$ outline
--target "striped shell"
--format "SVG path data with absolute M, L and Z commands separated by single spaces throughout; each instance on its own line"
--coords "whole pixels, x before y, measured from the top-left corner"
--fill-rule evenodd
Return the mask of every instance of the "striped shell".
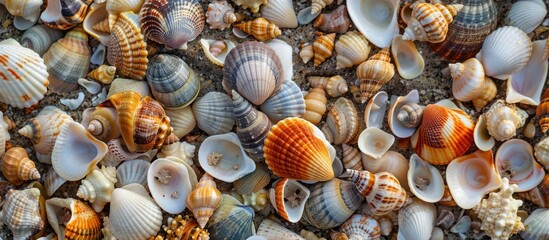
M 281 30 L 273 23 L 271 23 L 264 18 L 260 17 L 253 20 L 252 21 L 242 22 L 234 25 L 234 28 L 238 29 L 246 33 L 252 35 L 256 39 L 260 41 L 264 41 L 269 40 L 281 35 Z
M 474 99 L 472 101 L 476 111 L 480 111 L 490 102 L 496 97 L 497 92 L 497 88 L 494 82 L 491 78 L 487 77 L 485 77 L 484 86 L 482 92 L 484 94 L 481 94 Z
M 480 95 L 484 94 L 485 76 L 483 67 L 481 63 L 475 58 L 471 58 L 462 63 L 449 64 L 450 72 L 453 79 L 452 90 L 453 96 L 457 99 L 461 101 L 470 101 L 475 99 Z
M 85 203 L 79 200 L 68 198 L 64 199 L 58 198 L 54 198 L 46 200 L 46 210 L 48 218 L 48 221 L 60 239 L 99 239 L 101 235 L 101 221 L 97 213 Z
M 41 217 L 39 200 L 40 196 L 40 191 L 36 188 L 29 188 L 31 189 L 19 190 L 9 190 L 3 197 L 3 208 L 0 212 L 0 220 L 2 223 L 7 225 L 7 228 L 13 233 L 13 239 L 29 239 L 35 233 L 39 232 L 45 225 L 44 221 Z
M 297 18 L 294 9 L 292 0 L 278 0 L 274 1 L 268 1 L 261 9 L 261 16 L 265 18 L 271 22 L 282 28 L 297 28 L 298 24 Z
M 492 137 L 499 141 L 504 141 L 511 138 L 516 135 L 517 129 L 522 127 L 525 123 L 526 119 L 528 115 L 525 111 L 517 107 L 513 104 L 507 104 L 504 100 L 499 100 L 495 102 L 485 114 L 486 119 L 486 123 L 488 131 Z
M 301 58 L 303 63 L 305 64 L 309 62 L 314 56 L 314 52 L 313 45 L 310 43 L 306 43 L 301 45 L 301 49 L 299 53 L 300 58 Z
M 120 188 L 129 184 L 136 183 L 146 186 L 147 184 L 147 172 L 150 165 L 149 161 L 138 159 L 134 159 L 136 160 L 131 160 L 125 161 L 117 167 L 116 172 L 117 181 L 115 184 L 115 186 Z
M 114 108 L 106 107 L 95 107 L 97 108 L 86 109 L 83 114 L 83 119 L 81 123 L 92 135 L 102 141 L 107 142 L 115 138 L 120 137 L 120 129 L 118 125 L 118 114 Z
M 191 105 L 183 108 L 177 109 L 165 109 L 166 114 L 170 119 L 170 125 L 173 129 L 173 133 L 179 138 L 181 138 L 189 133 L 194 129 L 197 124 Z
M 238 193 L 244 195 L 251 194 L 263 188 L 268 185 L 271 179 L 270 174 L 266 165 L 262 163 L 256 163 L 256 169 L 251 173 L 241 178 L 236 180 L 233 182 L 234 188 Z
M 250 157 L 251 157 L 257 161 L 263 160 L 263 151 L 264 141 L 271 127 L 271 122 L 265 114 L 257 110 L 247 101 L 236 92 L 234 89 L 232 93 L 233 99 L 233 103 L 236 122 L 236 132 L 240 140 L 242 145 Z
M 543 239 L 549 239 L 549 224 L 548 220 L 549 218 L 549 209 L 537 209 L 532 212 L 524 222 L 525 228 L 524 232 L 519 233 L 521 237 L 526 240 Z
M 410 7 L 413 8 L 410 19 L 403 35 L 403 40 L 415 40 L 436 43 L 444 41 L 448 30 L 448 25 L 453 21 L 453 17 L 464 7 L 460 4 L 445 5 L 439 4 L 419 3 L 419 2 L 411 5 Z
M 181 48 L 186 49 L 187 43 L 194 40 L 203 30 L 205 20 L 204 11 L 198 0 L 176 0 L 172 1 L 164 0 L 146 0 L 141 9 L 140 14 L 140 24 L 144 34 L 147 38 L 156 42 L 163 44 L 171 48 Z
M 380 158 L 376 159 L 365 154 L 362 154 L 362 165 L 365 170 L 374 173 L 387 172 L 392 174 L 396 177 L 400 184 L 404 189 L 409 190 L 409 185 L 407 175 L 409 168 L 409 160 L 400 153 L 395 151 L 390 150 L 383 154 Z
M 340 230 L 350 239 L 355 239 L 355 238 L 359 239 L 363 238 L 370 239 L 380 239 L 381 235 L 381 229 L 377 221 L 373 217 L 363 214 L 355 214 L 352 216 L 340 226 Z
M 342 144 L 342 153 L 343 157 L 342 161 L 345 169 L 349 169 L 358 170 L 360 171 L 363 170 L 362 159 L 362 155 L 360 151 L 356 148 L 346 144 Z
M 319 15 L 313 23 L 313 26 L 319 28 L 321 32 L 332 33 L 345 33 L 348 31 L 351 21 L 348 14 L 347 9 L 344 5 L 340 5 L 338 8 L 329 13 L 323 13 Z
M 312 0 L 311 3 L 311 14 L 315 14 L 315 13 L 319 12 L 328 5 L 332 4 L 333 2 L 333 0 Z
M 54 43 L 63 36 L 63 32 L 59 30 L 50 28 L 44 25 L 37 25 L 25 31 L 21 38 L 21 46 L 31 49 L 35 52 L 42 56 L 50 47 Z
M 338 40 L 335 44 L 335 49 L 337 53 L 336 59 L 337 61 L 336 65 L 336 69 L 340 69 L 350 67 L 361 63 L 367 60 L 369 53 L 371 49 L 368 41 L 360 32 L 354 31 L 349 31 L 338 39 Z
M 40 17 L 43 23 L 47 26 L 55 29 L 66 30 L 73 27 L 77 25 L 83 21 L 86 15 L 88 9 L 88 5 L 93 1 L 91 0 L 47 0 L 46 9 L 42 13 Z
M 233 0 L 237 5 L 242 7 L 244 9 L 249 9 L 252 13 L 256 13 L 258 12 L 260 7 L 263 4 L 265 4 L 269 1 L 267 0 Z
M 20 147 L 14 147 L 7 150 L 2 160 L 2 171 L 3 175 L 9 182 L 13 184 L 18 185 L 22 184 L 24 181 L 40 179 L 40 174 L 37 169 L 34 162 L 30 160 L 26 150 Z
M 209 92 L 194 102 L 192 108 L 198 127 L 209 135 L 213 135 L 226 133 L 232 130 L 235 122 L 232 100 L 230 97 L 225 94 L 218 92 Z
M 303 213 L 305 203 L 309 197 L 310 193 L 309 189 L 304 186 L 295 180 L 283 178 L 273 183 L 273 188 L 270 189 L 269 196 L 272 204 L 280 216 L 287 221 L 294 223 L 298 222 L 300 220 Z
M 302 116 L 302 118 L 316 125 L 321 122 L 323 116 L 326 111 L 327 98 L 325 92 L 322 88 L 313 88 L 304 98 L 306 107 L 305 112 Z
M 255 229 L 253 225 L 254 212 L 253 208 L 244 205 L 230 195 L 222 194 L 223 198 L 219 207 L 215 210 L 208 223 L 208 230 L 213 240 L 214 239 L 245 239 L 253 235 Z
M 543 21 L 547 13 L 547 7 L 543 0 L 528 0 L 526 1 L 518 1 L 513 4 L 510 9 L 507 15 L 506 20 L 508 21 L 508 25 L 517 27 L 524 31 L 524 32 L 528 34 L 535 30 Z
M 216 188 L 216 185 L 211 176 L 205 173 L 200 180 L 196 187 L 188 196 L 186 200 L 186 204 L 188 208 L 192 211 L 194 216 L 197 220 L 200 226 L 200 227 L 204 228 L 216 208 L 220 205 L 222 198 L 221 192 Z
M 311 87 L 316 88 L 322 88 L 332 97 L 338 97 L 343 94 L 345 94 L 348 90 L 348 86 L 346 81 L 343 77 L 339 75 L 336 75 L 331 77 L 311 76 L 307 77 L 307 80 L 311 86 Z
M 108 13 L 108 20 L 109 28 L 113 29 L 112 28 L 116 22 L 119 16 L 119 14 L 127 11 L 131 11 L 137 14 L 141 8 L 144 2 L 144 0 L 109 0 L 107 1 L 106 2 L 106 9 Z
M 123 78 L 115 78 L 110 85 L 109 91 L 107 97 L 107 98 L 115 94 L 115 93 L 127 91 L 132 91 L 140 93 L 143 96 L 148 96 L 152 97 L 148 83 L 145 81 L 135 80 Z
M 266 218 L 261 221 L 257 231 L 256 236 L 265 238 L 266 239 L 277 239 L 298 240 L 303 240 L 303 238 L 301 237 L 296 233 L 288 229 L 282 225 L 267 218 Z
M 343 97 L 341 97 L 335 102 L 329 112 L 328 112 L 325 125 L 322 127 L 322 131 L 330 143 L 339 144 L 345 143 L 350 144 L 356 142 L 359 132 L 360 126 L 357 109 L 352 101 Z
M 369 58 L 368 60 L 359 65 L 356 73 L 357 77 L 360 81 L 361 101 L 363 103 L 369 100 L 383 85 L 393 78 L 395 72 L 394 70 L 394 66 L 391 62 L 391 59 L 389 53 L 389 49 L 385 48 Z
M 205 15 L 206 19 L 206 22 L 210 25 L 210 29 L 216 29 L 223 30 L 226 28 L 230 27 L 230 25 L 238 19 L 234 12 L 234 8 L 226 1 L 224 0 L 222 1 L 215 1 L 209 4 L 207 11 Z
M 118 166 L 121 162 L 129 160 L 137 159 L 141 159 L 151 161 L 158 151 L 156 149 L 150 150 L 144 153 L 138 153 L 130 152 L 125 145 L 122 138 L 119 138 L 111 140 L 107 143 L 108 151 L 104 158 L 101 161 L 101 165 L 106 166 Z
M 412 203 L 402 208 L 398 213 L 398 237 L 404 239 L 430 239 L 432 230 L 435 225 L 437 218 L 437 209 L 435 205 L 431 203 L 426 203 L 416 198 Z
M 267 115 L 271 121 L 275 122 L 275 123 L 288 117 L 301 117 L 305 112 L 305 101 L 302 93 L 300 88 L 294 81 L 290 80 L 285 80 L 282 85 L 281 89 L 272 96 L 267 99 L 260 107 L 261 111 Z
M 316 38 L 317 39 L 313 42 L 314 60 L 314 67 L 318 66 L 331 57 L 334 49 L 334 43 L 336 35 L 335 33 L 331 33 L 331 34 L 322 35 Z
M 115 167 L 108 167 L 102 166 L 101 168 L 95 167 L 95 169 L 88 174 L 85 179 L 82 180 L 77 192 L 76 196 L 91 203 L 93 208 L 97 212 L 101 212 L 104 208 L 106 204 L 110 201 L 112 193 L 115 187 L 114 185 L 117 181 L 116 175 L 116 171 Z
M 542 132 L 545 133 L 549 128 L 549 89 L 546 89 L 542 95 L 540 103 L 536 109 L 536 118 L 538 119 L 538 123 Z

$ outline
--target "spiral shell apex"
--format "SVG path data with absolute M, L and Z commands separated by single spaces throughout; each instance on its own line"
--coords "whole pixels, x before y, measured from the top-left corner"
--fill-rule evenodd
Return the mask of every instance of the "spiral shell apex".
M 361 101 L 363 103 L 370 99 L 383 85 L 393 78 L 395 73 L 394 69 L 394 65 L 391 63 L 391 59 L 389 53 L 389 49 L 385 48 L 380 51 L 376 54 L 372 56 L 365 62 L 359 65 L 357 72 L 357 77 L 360 81 Z
M 281 35 L 281 30 L 273 23 L 271 23 L 264 18 L 260 17 L 250 21 L 239 23 L 234 25 L 234 27 L 244 32 L 252 35 L 256 39 L 260 41 L 264 41 L 269 40 Z
M 200 227 L 204 228 L 208 222 L 209 218 L 213 213 L 216 208 L 220 205 L 222 197 L 221 193 L 216 187 L 216 185 L 211 176 L 206 173 L 200 180 L 196 187 L 188 196 L 186 201 L 187 203 L 187 207 L 192 211 L 200 226 Z
M 314 42 L 313 44 L 314 58 L 314 67 L 318 66 L 328 59 L 330 56 L 331 58 L 334 48 L 334 43 L 336 35 L 335 33 L 331 33 L 331 34 L 322 35 L 318 37 L 317 38 Z
M 360 32 L 354 31 L 349 31 L 338 39 L 338 40 L 335 44 L 335 49 L 337 53 L 336 59 L 337 61 L 336 65 L 336 69 L 340 69 L 357 65 L 367 60 L 369 54 L 371 49 L 368 40 Z
M 40 192 L 36 187 L 24 190 L 9 190 L 5 196 L 3 203 L 3 208 L 0 212 L 0 221 L 5 224 L 6 224 L 13 234 L 14 239 L 28 239 L 35 233 L 41 230 L 45 225 L 40 214 L 40 205 L 39 200 L 40 196 Z
M 453 21 L 453 17 L 464 7 L 460 4 L 455 4 L 444 6 L 440 4 L 417 3 L 412 4 L 413 12 L 403 35 L 403 40 L 413 40 L 426 41 L 436 43 L 444 41 L 448 30 L 448 25 Z
M 237 20 L 237 18 L 232 7 L 228 2 L 223 0 L 224 1 L 215 1 L 209 4 L 206 14 L 206 22 L 209 24 L 211 29 L 216 29 L 223 30 L 228 27 Z
M 5 178 L 10 182 L 16 185 L 21 185 L 24 181 L 31 180 L 40 179 L 40 174 L 36 168 L 35 164 L 29 157 L 24 149 L 20 147 L 14 147 L 7 150 L 3 158 L 2 165 L 2 172 Z
M 343 77 L 339 75 L 334 75 L 336 76 L 329 77 L 311 76 L 307 78 L 308 81 L 311 86 L 311 87 L 315 88 L 320 87 L 318 88 L 322 88 L 332 97 L 337 97 L 341 95 L 346 93 L 348 90 L 348 86 L 346 81 Z
M 523 110 L 517 107 L 513 104 L 506 104 L 503 100 L 499 100 L 495 102 L 485 114 L 488 131 L 492 137 L 499 141 L 503 141 L 511 138 L 516 135 L 516 130 L 524 125 L 528 114 Z
M 468 101 L 473 100 L 480 95 L 485 93 L 481 90 L 484 90 L 485 81 L 484 70 L 481 63 L 475 58 L 471 58 L 462 63 L 449 64 L 451 75 L 453 79 L 452 92 L 455 98 L 461 101 Z

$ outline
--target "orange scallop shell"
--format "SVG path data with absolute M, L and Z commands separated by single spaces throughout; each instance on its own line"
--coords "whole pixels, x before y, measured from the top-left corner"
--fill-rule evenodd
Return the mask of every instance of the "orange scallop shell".
M 99 217 L 95 211 L 85 203 L 78 200 L 76 200 L 71 203 L 71 209 L 72 215 L 71 219 L 67 224 L 65 230 L 65 239 L 99 239 L 101 235 L 101 222 Z
M 334 178 L 331 158 L 327 147 L 322 139 L 314 135 L 321 131 L 315 132 L 315 126 L 304 119 L 292 117 L 284 119 L 272 127 L 265 140 L 264 147 L 264 153 L 265 161 L 271 171 L 278 176 L 292 179 L 301 180 L 326 181 Z

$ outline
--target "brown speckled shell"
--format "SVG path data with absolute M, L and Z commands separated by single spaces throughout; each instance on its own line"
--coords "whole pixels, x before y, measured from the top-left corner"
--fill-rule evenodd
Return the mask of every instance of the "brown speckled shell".
M 539 125 L 543 133 L 545 133 L 549 128 L 549 88 L 544 91 L 544 92 L 541 98 L 541 103 L 537 106 L 536 111 L 536 117 L 538 120 Z

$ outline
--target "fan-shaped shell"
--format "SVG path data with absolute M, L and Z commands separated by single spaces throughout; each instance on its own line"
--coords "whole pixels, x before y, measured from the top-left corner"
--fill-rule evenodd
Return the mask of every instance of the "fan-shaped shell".
M 264 239 L 281 238 L 290 240 L 302 240 L 303 238 L 299 235 L 286 228 L 280 224 L 268 219 L 269 218 L 264 218 L 266 219 L 263 219 L 257 230 L 256 236 L 266 238 Z
M 30 160 L 26 150 L 20 147 L 14 147 L 7 150 L 2 160 L 2 172 L 4 177 L 11 183 L 16 185 L 20 185 L 25 181 L 31 180 L 40 179 L 40 174 L 37 169 L 34 162 Z
M 444 181 L 439 171 L 431 165 L 420 158 L 418 155 L 414 154 L 410 159 L 410 167 L 408 171 L 408 182 L 411 192 L 417 197 L 426 202 L 435 203 L 442 199 L 444 192 Z
M 211 62 L 217 65 L 222 67 L 228 54 L 232 49 L 236 47 L 236 45 L 233 41 L 229 40 L 222 40 L 206 39 L 202 38 L 204 39 L 200 39 L 200 43 L 205 55 Z
M 73 27 L 77 25 L 83 21 L 86 15 L 88 9 L 88 5 L 93 1 L 89 0 L 47 0 L 46 8 L 40 16 L 40 18 L 44 24 L 50 27 L 55 29 L 66 30 Z
M 516 135 L 516 130 L 524 125 L 528 114 L 523 110 L 517 107 L 513 104 L 506 104 L 503 100 L 499 100 L 495 102 L 485 114 L 487 128 L 491 136 L 495 138 L 496 140 L 501 141 L 507 140 Z
M 209 135 L 213 135 L 226 133 L 232 130 L 235 121 L 234 118 L 232 99 L 225 94 L 218 92 L 209 92 L 194 102 L 192 108 L 198 127 Z
M 106 1 L 106 10 L 107 10 L 109 14 L 108 18 L 109 28 L 112 28 L 116 22 L 118 18 L 120 13 L 128 11 L 131 11 L 135 13 L 138 13 L 140 9 L 141 9 L 144 2 L 144 0 L 108 0 L 110 1 Z
M 363 63 L 359 65 L 356 73 L 357 77 L 360 81 L 361 99 L 363 103 L 370 99 L 383 85 L 393 78 L 394 74 L 394 66 L 391 61 L 388 48 L 385 48 L 369 58 L 368 60 Z
M 396 0 L 364 1 L 358 0 L 351 0 L 346 3 L 349 10 L 349 15 L 360 32 L 373 44 L 378 47 L 383 48 L 387 47 L 391 44 L 391 40 L 399 33 L 397 18 L 400 1 Z
M 150 163 L 147 161 L 139 159 L 124 161 L 121 165 L 117 167 L 116 172 L 117 181 L 115 185 L 117 187 L 121 187 L 125 186 L 129 184 L 136 183 L 140 184 L 147 187 L 147 174 Z
M 63 36 L 63 32 L 59 30 L 50 28 L 44 25 L 36 25 L 25 31 L 21 38 L 20 43 L 21 41 L 21 46 L 31 49 L 35 52 L 39 54 L 40 56 L 44 54 L 50 47 L 54 43 L 58 40 Z
M 533 48 L 531 57 L 526 66 L 521 70 L 512 74 L 507 81 L 507 87 L 506 102 L 510 103 L 514 103 L 518 102 L 535 106 L 539 105 L 543 87 L 546 81 L 549 67 L 549 62 L 545 59 L 542 58 L 543 52 L 546 43 L 542 40 L 533 42 Z
M 241 142 L 243 147 L 250 156 L 257 161 L 263 160 L 263 143 L 271 127 L 271 122 L 265 114 L 257 110 L 234 90 L 232 92 L 235 118 L 237 127 L 236 132 Z
M 262 189 L 269 184 L 270 180 L 270 174 L 266 165 L 261 163 L 256 163 L 256 169 L 252 172 L 241 178 L 236 180 L 233 182 L 234 188 L 238 193 L 243 195 L 250 194 L 259 190 Z
M 437 212 L 435 205 L 431 203 L 426 203 L 418 199 L 414 199 L 412 203 L 404 207 L 399 211 L 398 216 L 398 239 L 430 239 L 432 231 L 436 222 L 436 218 Z
M 292 80 L 293 76 L 293 59 L 292 57 L 293 53 L 293 49 L 291 45 L 284 41 L 279 39 L 273 39 L 266 42 L 264 42 L 274 50 L 276 49 L 275 53 L 276 53 L 280 60 L 282 64 L 282 68 L 284 72 L 284 80 Z
M 304 207 L 306 202 L 309 197 L 310 193 L 309 189 L 299 183 L 295 180 L 283 178 L 273 183 L 273 188 L 270 189 L 269 195 L 271 203 L 275 208 L 279 215 L 284 219 L 291 222 L 295 223 L 299 221 L 303 213 Z
M 339 38 L 335 45 L 335 49 L 337 53 L 336 60 L 336 69 L 340 69 L 350 67 L 354 65 L 357 65 L 367 60 L 369 53 L 371 49 L 368 41 L 360 32 L 354 31 L 349 31 Z
M 407 79 L 413 79 L 421 75 L 423 71 L 425 66 L 424 59 L 418 51 L 413 41 L 407 40 L 403 40 L 401 35 L 398 35 L 393 38 L 391 46 L 391 51 L 398 72 L 401 77 Z
M 173 129 L 173 133 L 179 138 L 181 138 L 191 132 L 195 127 L 197 123 L 191 106 L 187 106 L 179 109 L 165 109 L 166 114 L 170 119 L 170 125 Z
M 407 23 L 407 26 L 403 35 L 403 40 L 411 40 L 426 41 L 436 43 L 444 41 L 448 30 L 448 25 L 453 21 L 453 17 L 463 8 L 463 5 L 457 4 L 448 5 L 424 3 L 415 3 L 410 6 L 412 9 L 411 16 Z
M 89 35 L 98 40 L 104 45 L 107 45 L 109 40 L 110 30 L 108 19 L 107 19 L 109 14 L 106 9 L 106 4 L 102 4 L 92 3 L 89 7 L 85 18 L 83 22 L 83 28 Z
M 305 104 L 305 112 L 302 116 L 302 118 L 316 125 L 321 122 L 323 116 L 326 111 L 327 98 L 325 92 L 322 88 L 312 88 L 308 94 L 304 96 Z
M 60 239 L 96 239 L 100 238 L 101 232 L 101 220 L 95 211 L 84 202 L 71 198 L 61 199 L 63 198 L 53 198 L 46 200 L 46 210 L 48 218 L 48 221 L 59 238 Z
M 545 17 L 547 13 L 547 7 L 545 3 L 541 0 L 529 0 L 525 1 L 518 1 L 513 4 L 508 12 L 506 20 L 507 20 L 509 25 L 517 27 L 523 31 L 528 34 L 532 32 L 537 27 L 541 24 Z
M 532 212 L 524 222 L 525 227 L 524 231 L 519 234 L 524 239 L 528 240 L 541 239 L 549 239 L 549 221 L 548 223 L 549 215 L 549 209 L 537 209 Z
M 205 15 L 206 19 L 206 22 L 210 25 L 210 29 L 216 29 L 223 30 L 229 27 L 233 22 L 237 21 L 237 17 L 234 12 L 233 8 L 227 1 L 223 0 L 224 1 L 215 1 L 209 4 L 207 11 Z
M 322 131 L 329 142 L 336 144 L 340 144 L 345 143 L 349 144 L 354 143 L 357 139 L 358 134 L 360 126 L 358 119 L 358 114 L 353 102 L 343 97 L 341 97 L 333 104 L 327 116 L 325 125 L 322 127 Z
M 0 221 L 8 227 L 12 233 L 14 239 L 28 239 L 35 233 L 39 232 L 45 225 L 40 214 L 40 205 L 39 200 L 40 196 L 40 192 L 36 187 L 23 190 L 16 190 L 12 189 L 7 192 L 3 198 L 3 208 L 0 212 Z
M 300 88 L 294 81 L 290 80 L 285 80 L 280 90 L 266 100 L 260 107 L 261 111 L 267 115 L 271 121 L 276 122 L 284 119 L 290 117 L 301 117 L 305 112 L 305 101 L 302 93 Z
M 319 15 L 313 23 L 313 26 L 319 28 L 321 32 L 334 33 L 345 33 L 348 31 L 351 21 L 349 18 L 345 5 L 340 5 L 338 8 L 329 13 L 323 13 Z
M 542 182 L 545 172 L 540 164 L 539 164 L 534 160 L 532 146 L 526 141 L 519 139 L 513 139 L 506 141 L 499 147 L 494 160 L 497 172 L 501 176 L 509 179 L 510 184 L 515 184 L 519 187 L 514 191 L 521 192 L 531 190 L 541 182 Z
M 212 238 L 215 239 L 245 239 L 253 235 L 255 231 L 253 224 L 254 212 L 253 208 L 244 205 L 230 195 L 223 194 L 223 199 L 219 207 L 215 210 L 208 223 L 208 229 Z
M 406 96 L 400 96 L 393 101 L 392 101 L 388 114 L 388 120 L 389 126 L 391 130 L 394 135 L 400 138 L 405 138 L 409 137 L 413 135 L 417 127 L 421 123 L 423 112 L 422 110 L 421 115 L 422 116 L 412 115 L 419 112 L 407 112 L 405 106 L 418 106 L 419 100 L 419 92 L 415 89 L 409 92 Z M 405 112 L 407 117 L 400 117 L 403 120 L 408 120 L 406 121 L 401 121 L 398 116 L 405 114 L 400 112 L 401 111 Z M 414 116 L 416 121 L 412 121 L 414 118 Z
M 368 239 L 380 239 L 381 235 L 381 232 L 379 224 L 373 217 L 363 214 L 355 214 L 340 226 L 341 232 L 348 236 L 349 239 L 355 239 L 355 238 L 359 239 L 363 238 Z
M 291 0 L 274 0 L 272 1 L 267 1 L 261 8 L 261 16 L 273 23 L 279 27 L 284 28 L 297 28 L 298 24 L 297 18 L 294 9 L 293 4 Z

